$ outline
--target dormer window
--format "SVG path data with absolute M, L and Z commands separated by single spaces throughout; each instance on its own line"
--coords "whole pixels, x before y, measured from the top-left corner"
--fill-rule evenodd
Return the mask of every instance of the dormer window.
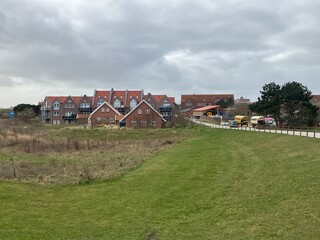
M 132 109 L 136 107 L 137 105 L 137 101 L 135 99 L 131 99 L 130 102 L 130 109 Z
M 114 100 L 113 104 L 114 108 L 120 108 L 121 107 L 121 103 L 119 99 L 115 99 L 117 100 Z
M 53 110 L 59 110 L 60 108 L 60 103 L 57 101 L 56 100 L 53 104 Z
M 101 98 L 99 98 L 97 102 L 97 107 L 98 107 L 103 104 L 104 100 Z

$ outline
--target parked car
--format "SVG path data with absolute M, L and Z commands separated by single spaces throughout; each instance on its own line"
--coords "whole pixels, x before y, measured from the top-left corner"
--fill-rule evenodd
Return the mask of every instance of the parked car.
M 238 128 L 238 122 L 235 120 L 229 120 L 229 122 L 228 123 L 230 128 Z
M 229 126 L 229 123 L 224 121 L 223 121 L 219 124 L 222 126 Z

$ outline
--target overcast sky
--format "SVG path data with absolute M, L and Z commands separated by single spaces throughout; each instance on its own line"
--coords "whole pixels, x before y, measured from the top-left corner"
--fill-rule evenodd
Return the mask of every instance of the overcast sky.
M 280 84 L 290 81 L 298 81 L 305 85 L 315 94 L 320 94 L 320 0 L 314 0 L 153 0 L 0 0 L 0 107 L 13 106 L 20 103 L 36 104 L 47 95 L 93 95 L 94 89 L 144 89 L 145 93 L 164 94 L 176 97 L 179 103 L 181 94 L 202 93 L 234 93 L 236 98 L 243 97 L 256 100 L 263 85 L 272 82 Z

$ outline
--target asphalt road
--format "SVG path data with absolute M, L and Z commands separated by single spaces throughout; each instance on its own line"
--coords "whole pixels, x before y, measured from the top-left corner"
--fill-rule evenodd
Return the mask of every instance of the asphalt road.
M 231 129 L 241 131 L 250 131 L 263 132 L 267 132 L 279 134 L 284 134 L 289 135 L 300 136 L 316 138 L 320 138 L 320 132 L 308 131 L 303 131 L 278 129 L 259 129 L 246 127 L 232 128 L 231 128 L 227 126 L 223 126 L 215 124 L 207 123 L 199 121 L 195 119 L 191 119 L 191 121 L 196 122 L 194 123 L 200 124 L 213 128 L 218 128 Z

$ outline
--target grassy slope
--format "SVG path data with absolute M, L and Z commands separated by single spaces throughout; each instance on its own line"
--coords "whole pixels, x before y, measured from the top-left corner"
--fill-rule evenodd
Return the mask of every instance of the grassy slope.
M 137 169 L 118 179 L 106 182 L 98 182 L 90 184 L 48 188 L 16 183 L 0 183 L 0 239 L 255 239 L 316 239 L 320 237 L 319 221 L 320 179 L 320 165 L 319 140 L 297 137 L 258 133 L 222 130 L 207 129 L 199 134 L 199 138 L 185 142 L 173 148 L 161 152 Z

